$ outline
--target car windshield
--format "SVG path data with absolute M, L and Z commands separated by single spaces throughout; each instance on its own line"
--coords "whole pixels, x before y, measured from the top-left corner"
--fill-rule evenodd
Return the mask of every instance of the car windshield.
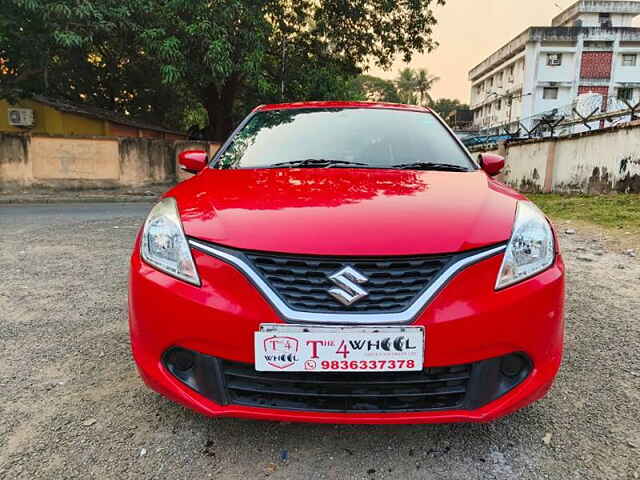
M 364 108 L 340 108 L 336 109 L 288 109 L 257 112 L 234 137 L 228 147 L 220 156 L 216 167 L 221 168 L 284 168 L 291 167 L 324 168 L 336 167 L 349 168 L 404 168 L 429 169 L 464 171 L 476 168 L 467 154 L 432 113 L 386 109 Z

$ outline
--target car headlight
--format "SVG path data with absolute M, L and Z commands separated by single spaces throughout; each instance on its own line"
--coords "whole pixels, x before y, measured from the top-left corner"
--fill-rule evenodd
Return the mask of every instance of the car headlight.
M 496 283 L 496 289 L 501 289 L 519 282 L 545 270 L 553 264 L 555 257 L 554 239 L 550 224 L 540 210 L 531 202 L 519 201 L 513 230 Z
M 192 284 L 200 286 L 200 279 L 186 238 L 183 230 L 175 199 L 170 197 L 164 199 L 155 205 L 148 216 L 143 229 L 141 249 L 141 254 L 144 261 L 155 268 Z

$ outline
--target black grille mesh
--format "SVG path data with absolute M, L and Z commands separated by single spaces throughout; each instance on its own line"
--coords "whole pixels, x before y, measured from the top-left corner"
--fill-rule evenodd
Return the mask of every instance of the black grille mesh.
M 229 403 L 256 407 L 329 412 L 368 412 L 423 411 L 461 408 L 465 399 L 469 379 L 471 375 L 472 365 L 429 368 L 419 372 L 393 373 L 312 373 L 258 372 L 250 365 L 222 360 L 224 380 Z
M 409 307 L 416 299 L 439 275 L 452 260 L 453 256 L 437 256 L 404 258 L 398 257 L 394 258 L 348 259 L 342 258 L 281 256 L 251 253 L 246 256 L 271 287 L 287 304 L 291 308 L 302 311 L 323 313 L 340 312 L 395 312 L 402 311 Z M 347 266 L 351 266 L 369 280 L 361 285 L 369 294 L 350 306 L 342 305 L 327 292 L 336 286 L 328 277 Z

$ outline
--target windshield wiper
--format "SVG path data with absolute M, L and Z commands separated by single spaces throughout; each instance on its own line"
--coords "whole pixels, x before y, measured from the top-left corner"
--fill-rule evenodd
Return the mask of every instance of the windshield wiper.
M 368 167 L 369 165 L 365 163 L 325 159 L 306 159 L 304 160 L 292 161 L 273 164 L 268 167 L 271 168 L 302 168 L 306 167 L 313 168 L 323 168 L 340 167 L 347 168 L 350 166 L 361 166 Z
M 447 171 L 462 172 L 466 172 L 470 170 L 469 168 L 457 165 L 444 163 L 430 162 L 415 162 L 411 163 L 396 165 L 392 166 L 391 168 L 403 170 L 430 170 Z

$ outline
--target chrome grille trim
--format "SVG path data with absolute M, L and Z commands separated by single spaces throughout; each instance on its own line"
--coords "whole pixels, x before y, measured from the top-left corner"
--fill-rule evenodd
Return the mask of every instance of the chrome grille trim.
M 365 314 L 401 312 L 409 307 L 420 295 L 449 265 L 466 255 L 457 254 L 401 257 L 354 257 L 332 256 L 309 256 L 242 252 L 242 255 L 289 307 L 295 310 L 316 313 L 352 313 Z M 353 296 L 353 302 L 343 302 L 342 295 Z M 347 284 L 342 277 L 343 272 L 351 272 L 352 276 L 346 278 Z M 362 283 L 355 283 L 348 278 L 360 279 Z
M 188 239 L 189 243 L 192 247 L 232 265 L 242 272 L 260 291 L 286 321 L 294 323 L 321 324 L 364 324 L 368 325 L 405 324 L 411 323 L 441 288 L 453 277 L 468 266 L 501 253 L 506 249 L 506 245 L 501 245 L 463 258 L 452 264 L 404 311 L 391 313 L 320 313 L 295 310 L 289 307 L 262 278 L 246 260 L 227 251 L 194 239 Z

